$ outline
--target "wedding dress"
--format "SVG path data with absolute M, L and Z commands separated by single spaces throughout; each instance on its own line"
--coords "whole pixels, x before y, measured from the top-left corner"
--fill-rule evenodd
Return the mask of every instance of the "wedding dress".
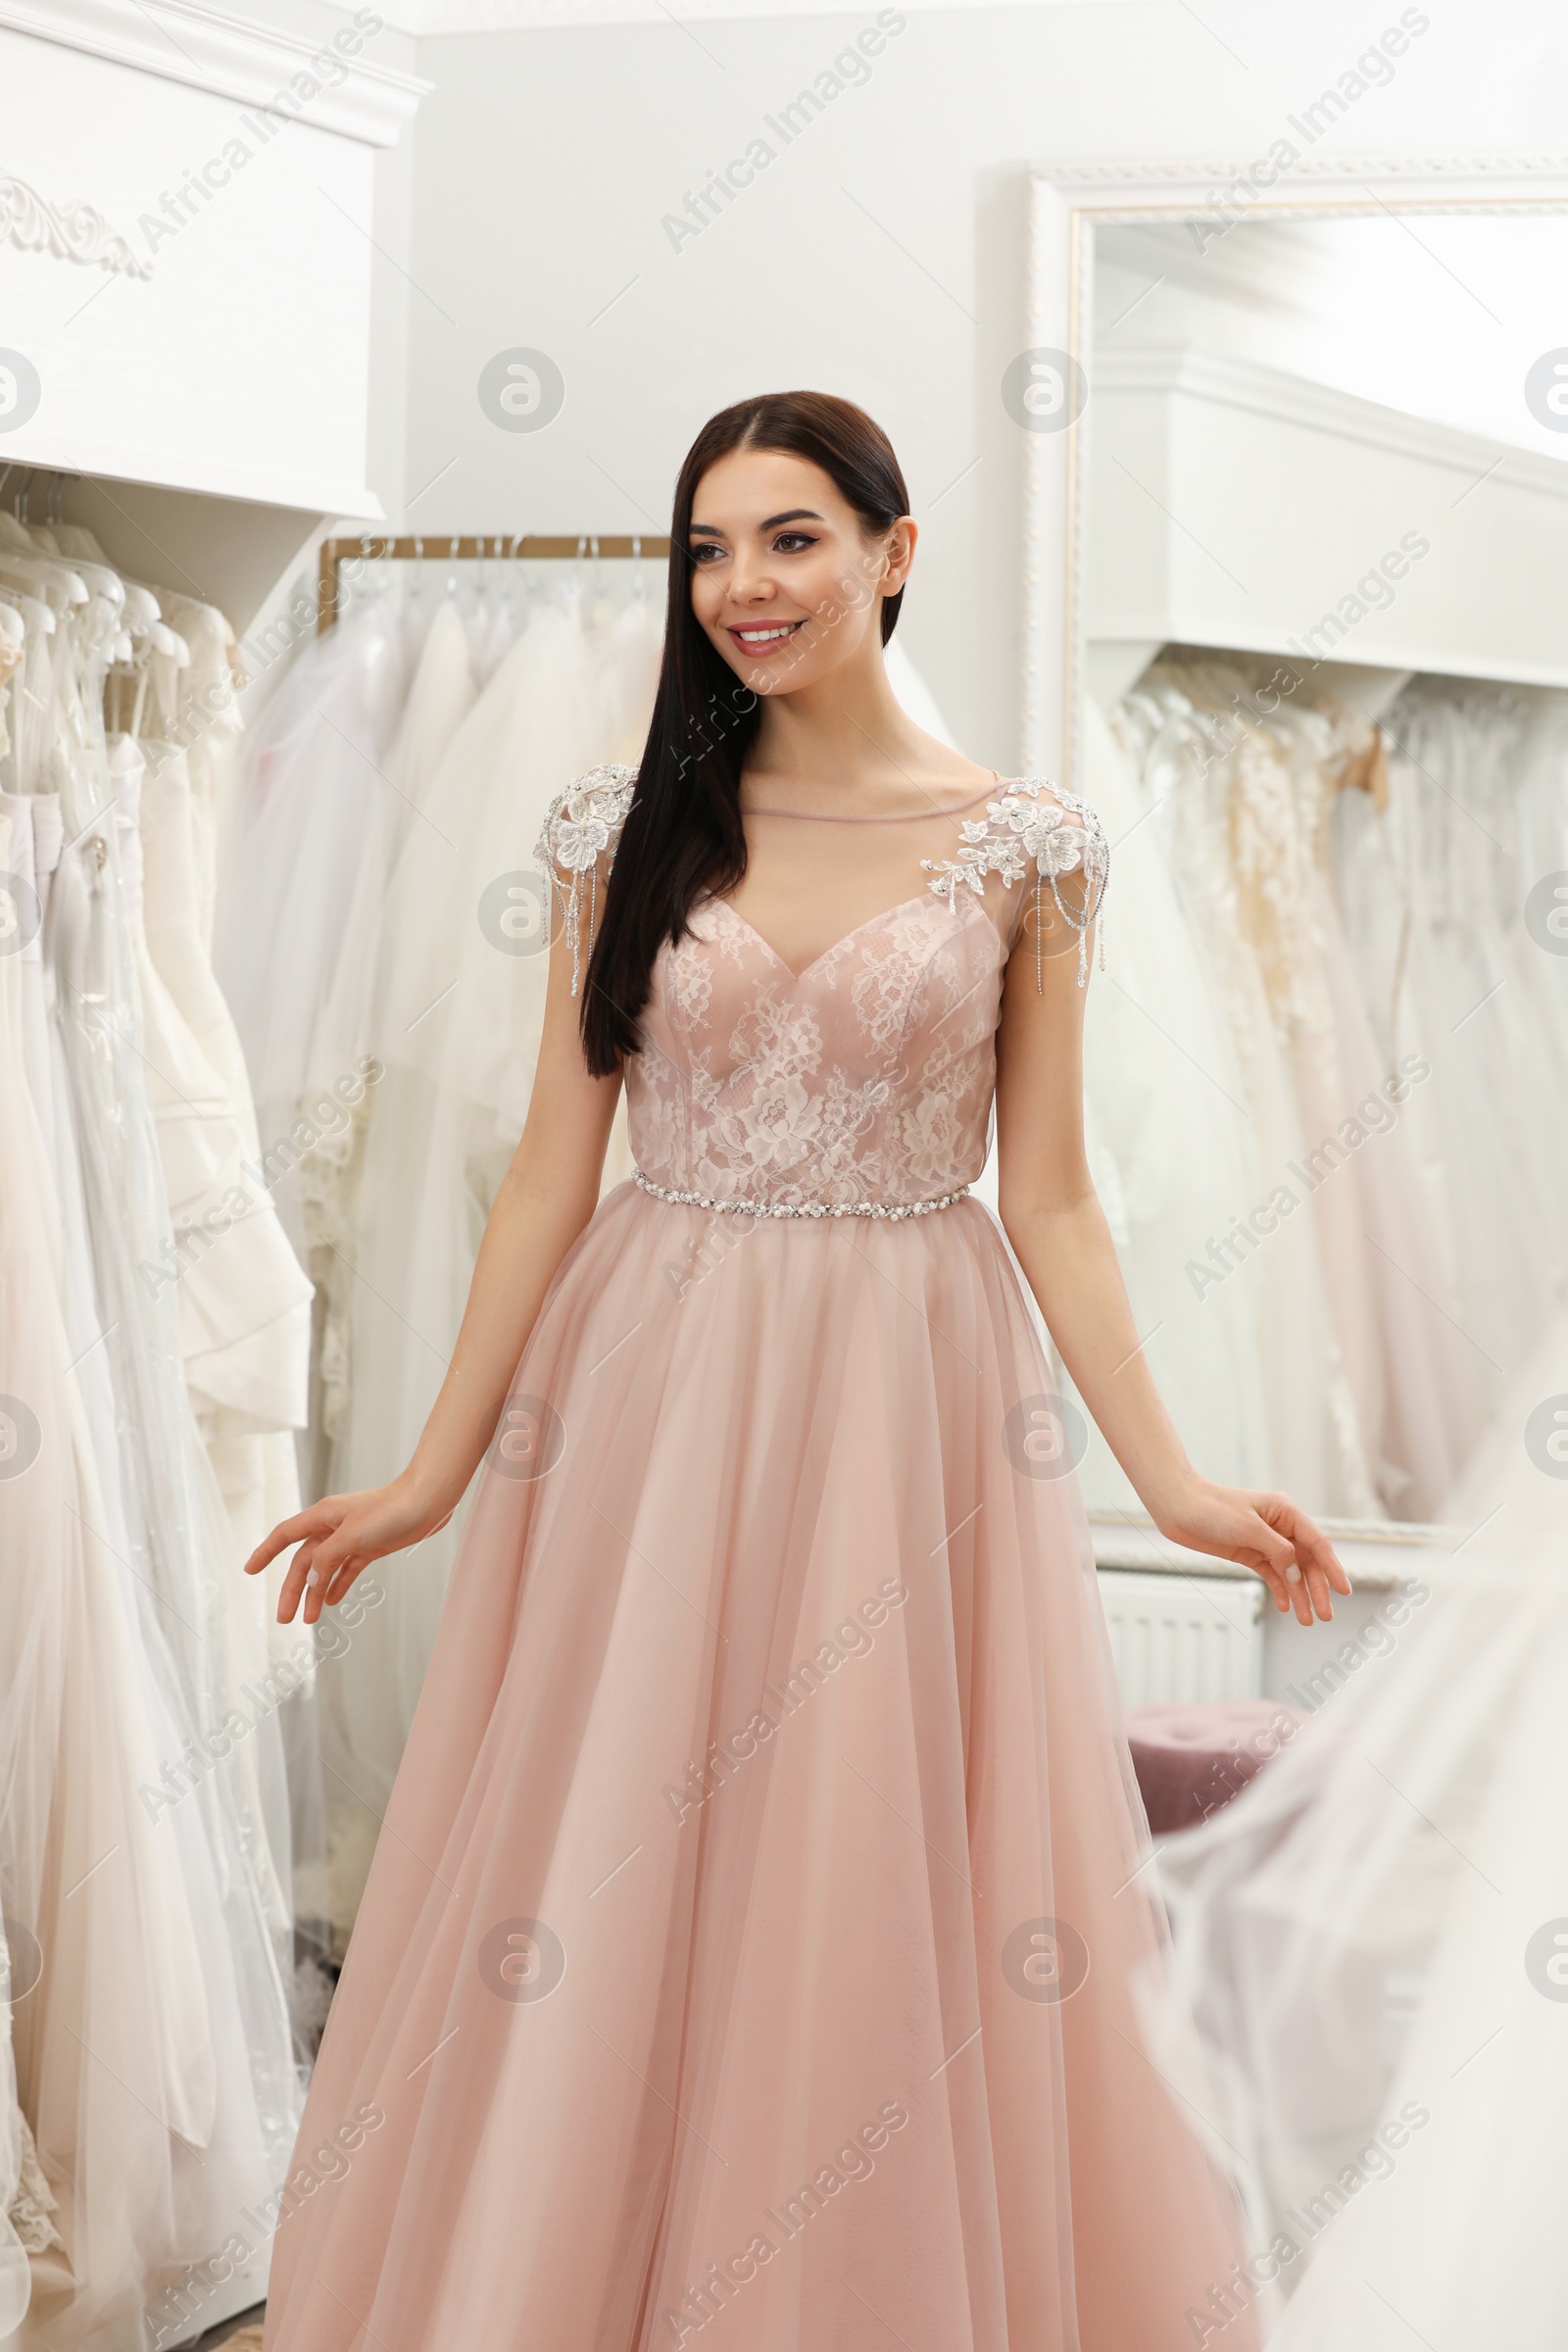
M 124 2079 L 139 2083 L 144 2065 L 159 2067 L 163 2087 L 147 2108 L 162 2130 L 128 2168 L 135 2196 L 113 2198 L 92 2110 L 119 2111 L 125 2094 L 83 2061 L 74 1993 L 37 2014 L 37 2046 L 19 2069 L 47 2173 L 60 2189 L 70 2266 L 35 2278 L 39 2324 L 61 2347 L 90 2339 L 107 2310 L 124 2317 L 142 2306 L 159 2267 L 220 2241 L 222 2217 L 264 2190 L 290 2139 L 299 2094 L 273 1932 L 286 1924 L 269 1915 L 266 1842 L 238 1774 L 220 1770 L 228 1635 L 222 1570 L 230 1564 L 228 1527 L 186 1394 L 177 1298 L 146 1273 L 168 1264 L 173 1238 L 141 1051 L 141 991 L 125 860 L 134 854 L 135 810 L 125 775 L 112 772 L 100 722 L 104 662 L 111 640 L 93 609 L 81 617 L 55 667 L 56 699 L 41 773 L 60 782 L 64 838 L 50 887 L 48 955 L 82 1180 L 101 1348 L 113 1384 L 122 1529 L 106 1542 L 102 1501 L 85 1522 L 113 1575 L 134 1639 L 126 1665 L 145 1745 L 122 1795 L 150 1836 L 158 1872 L 133 1894 L 142 1942 L 158 1948 L 159 1983 L 177 1988 L 185 2039 L 172 2057 L 157 2032 Z M 103 1897 L 76 1900 L 112 1946 L 115 1915 Z M 133 2029 L 138 2014 L 129 1980 L 124 2014 Z M 197 1968 L 201 1997 L 178 1991 Z M 83 1718 L 72 1740 L 92 1745 Z M 163 1883 L 177 1873 L 178 1902 Z
M 379 769 L 402 698 L 406 660 L 395 600 L 382 596 L 305 648 L 245 744 L 240 793 L 216 927 L 215 972 L 244 1046 L 264 1153 L 290 1138 L 316 1063 L 316 1027 L 331 996 L 348 906 L 365 841 L 387 791 Z M 303 1261 L 308 1248 L 298 1178 L 290 1175 L 273 1188 L 280 1214 Z
M 1092 700 L 1085 708 L 1085 770 L 1088 793 L 1103 821 L 1118 867 L 1115 963 L 1086 1006 L 1085 1123 L 1092 1172 L 1110 1226 L 1148 1361 L 1193 1459 L 1215 1479 L 1255 1487 L 1273 1483 L 1256 1302 L 1249 1285 L 1230 1280 L 1195 1284 L 1188 1266 L 1253 1198 L 1244 1092 L 1226 1024 L 1217 1012 L 1175 890 L 1160 801 L 1145 791 L 1138 764 Z M 1093 1427 L 1081 1476 L 1088 1506 L 1141 1512 L 1142 1505 L 1108 1448 Z
M 343 942 L 329 1001 L 313 1042 L 308 1093 L 327 1100 L 337 1076 L 370 1056 L 376 1029 L 377 973 L 384 941 L 389 882 L 409 834 L 429 826 L 424 807 L 441 762 L 478 694 L 468 637 L 455 600 L 448 597 L 430 617 L 384 766 L 385 791 L 374 806 L 343 929 Z M 376 1096 L 368 1088 L 319 1140 L 302 1175 L 311 1272 L 318 1293 L 318 1388 L 311 1420 L 316 1443 L 312 1494 L 327 1491 L 330 1446 L 343 1434 L 351 1380 L 355 1238 L 359 1225 L 365 1141 Z
M 1233 2254 L 1230 2220 L 1177 2101 L 1148 2061 L 1128 1979 L 1160 1940 L 1082 1502 L 1032 1420 L 1053 1381 L 996 1222 L 966 1192 L 985 1156 L 1002 979 L 1036 868 L 1103 877 L 1096 820 L 1036 787 L 995 785 L 969 815 L 906 820 L 908 890 L 797 972 L 723 900 L 700 901 L 688 939 L 662 949 L 626 1090 L 639 1179 L 614 1187 L 565 1257 L 528 1340 L 471 1516 L 310 2093 L 302 2150 L 348 2123 L 341 2176 L 287 2201 L 272 2254 L 268 2352 L 546 2342 L 560 2352 L 638 2352 L 693 2342 L 734 2303 L 726 2334 L 756 2352 L 899 2342 L 991 2352 L 1174 2352 Z M 630 797 L 630 771 L 607 766 L 562 797 L 546 826 L 558 886 L 586 933 Z
M 199 2150 L 212 2131 L 215 2091 L 206 1999 L 178 1847 L 154 1826 L 137 1791 L 157 1780 L 157 1754 L 120 1568 L 111 1546 L 88 1426 L 72 1378 L 71 1344 L 61 1312 L 62 1232 L 24 1058 L 21 956 L 0 956 L 0 1552 L 15 1571 L 0 1582 L 0 1648 L 9 1669 L 0 1713 L 5 1984 L 3 2067 L 21 2101 L 8 2127 L 0 2116 L 0 2171 L 12 2223 L 0 2253 L 8 2339 L 75 2345 L 134 2320 L 149 2268 L 176 2260 L 192 2218 L 195 2157 L 180 2158 L 180 2142 Z M 0 810 L 0 867 L 14 873 L 22 859 L 11 810 Z
M 1348 795 L 1365 800 L 1353 777 L 1371 761 L 1381 774 L 1381 741 L 1363 718 L 1338 706 L 1314 709 L 1291 702 L 1269 720 L 1289 756 L 1303 851 L 1298 877 L 1302 930 L 1310 950 L 1298 983 L 1292 1048 L 1308 1152 L 1301 1171 L 1315 1212 L 1330 1310 L 1374 1485 L 1383 1508 L 1396 1517 L 1429 1522 L 1439 1513 L 1483 1425 L 1482 1392 L 1472 1348 L 1457 1324 L 1458 1294 L 1448 1287 L 1404 1115 L 1426 1062 L 1382 1061 L 1359 993 L 1330 873 L 1333 810 Z
M 436 1396 L 461 1323 L 485 1220 L 522 1130 L 538 1049 L 546 974 L 546 881 L 533 851 L 544 814 L 564 776 L 642 746 L 658 670 L 659 613 L 637 597 L 607 612 L 569 591 L 537 608 L 456 735 L 408 826 L 383 919 L 372 1048 L 385 1071 L 373 1090 L 351 1238 L 342 1242 L 349 1306 L 337 1378 L 347 1393 L 326 1482 L 336 1493 L 383 1484 L 407 1465 Z M 381 1581 L 386 1599 L 368 1615 L 322 1690 L 335 1930 L 346 1943 L 431 1651 L 461 1524 L 430 1537 Z M 606 1165 L 606 1189 L 627 1172 L 622 1116 Z
M 1385 817 L 1347 805 L 1338 811 L 1338 878 L 1348 942 L 1383 1057 L 1416 1054 L 1430 1064 L 1433 1079 L 1415 1090 L 1404 1114 L 1441 1244 L 1443 1271 L 1491 1410 L 1541 1331 L 1550 1295 L 1568 1273 L 1568 1210 L 1560 1176 L 1568 1151 L 1568 1066 L 1561 1036 L 1531 990 L 1515 984 L 1516 956 L 1535 949 L 1518 938 L 1520 904 L 1536 876 L 1519 873 L 1519 745 L 1524 719 L 1515 696 L 1422 679 L 1406 689 L 1383 717 L 1390 744 L 1391 804 Z
M 1277 748 L 1251 728 L 1232 742 L 1186 691 L 1174 666 L 1157 665 L 1118 708 L 1119 732 L 1143 764 L 1146 796 L 1167 806 L 1169 858 L 1191 937 L 1203 964 L 1210 998 L 1226 1023 L 1243 1090 L 1249 1161 L 1247 1192 L 1232 1216 L 1250 1220 L 1251 1244 L 1237 1240 L 1234 1226 L 1183 1249 L 1189 1279 L 1208 1303 L 1223 1283 L 1253 1297 L 1273 1485 L 1315 1497 L 1320 1507 L 1351 1518 L 1381 1515 L 1327 1307 L 1320 1249 L 1310 1218 L 1278 1201 L 1305 1146 L 1293 1068 L 1251 918 L 1264 877 L 1275 878 L 1298 846 L 1288 781 Z
M 220 1571 L 222 1643 L 218 1698 L 221 1712 L 249 1720 L 272 1660 L 298 1645 L 298 1632 L 270 1631 L 281 1579 L 261 1587 L 240 1577 L 241 1563 L 272 1523 L 269 1510 L 298 1508 L 289 1432 L 305 1423 L 311 1295 L 256 1165 L 257 1134 L 238 1047 L 198 935 L 197 872 L 186 755 L 169 743 L 110 737 L 111 772 L 135 824 L 126 830 L 122 867 L 137 975 L 143 1063 L 173 1228 L 168 1257 L 140 1269 L 143 1279 L 178 1297 L 186 1388 L 228 1526 Z M 261 1888 L 282 1966 L 292 1976 L 293 1842 L 281 1723 L 271 1708 L 234 1747 L 229 1772 L 243 1787 L 243 1814 L 267 1830 L 256 1855 Z

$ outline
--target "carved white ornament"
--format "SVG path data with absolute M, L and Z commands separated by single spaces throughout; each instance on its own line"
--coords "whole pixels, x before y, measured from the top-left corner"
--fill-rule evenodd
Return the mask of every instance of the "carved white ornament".
M 152 263 L 139 257 L 125 238 L 114 232 L 102 215 L 85 200 L 58 206 L 22 179 L 0 173 L 0 239 L 25 251 L 47 251 L 55 258 L 145 279 L 152 275 Z

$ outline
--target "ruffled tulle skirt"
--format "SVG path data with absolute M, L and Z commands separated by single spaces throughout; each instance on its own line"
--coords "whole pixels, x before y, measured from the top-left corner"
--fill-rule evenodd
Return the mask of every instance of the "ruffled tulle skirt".
M 1161 1936 L 1082 1511 L 1034 1322 L 994 1219 L 974 1200 L 908 1222 L 755 1220 L 664 1204 L 627 1185 L 611 1194 L 566 1258 L 530 1339 L 474 1506 L 318 2062 L 274 2248 L 268 2352 L 642 2351 L 710 2341 L 738 2351 L 1176 2352 L 1237 2257 L 1231 2207 L 1142 2034 L 1134 1979 L 1158 1963 Z M 1245 2315 L 1226 2329 L 1227 2352 L 1253 2341 Z

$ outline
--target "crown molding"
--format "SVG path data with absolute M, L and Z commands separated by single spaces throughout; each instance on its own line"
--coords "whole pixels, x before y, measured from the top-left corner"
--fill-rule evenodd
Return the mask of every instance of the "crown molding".
M 270 106 L 314 61 L 331 55 L 345 76 L 309 99 L 309 119 L 314 124 L 377 148 L 394 145 L 431 84 L 335 50 L 329 38 L 317 43 L 231 17 L 197 0 L 0 0 L 0 26 L 252 106 Z
M 1096 391 L 1178 393 L 1359 443 L 1393 457 L 1444 466 L 1471 480 L 1481 478 L 1537 495 L 1568 500 L 1568 460 L 1462 427 L 1431 420 L 1256 360 L 1179 343 L 1153 343 L 1096 351 L 1092 380 Z
M 664 0 L 382 0 L 382 12 L 396 28 L 420 38 L 533 30 L 564 30 L 650 24 L 668 29 L 673 20 Z M 762 22 L 844 15 L 849 0 L 682 0 L 673 15 L 683 22 Z M 1091 0 L 899 0 L 908 14 L 963 14 L 975 11 L 1091 4 Z
M 1031 172 L 1037 186 L 1054 190 L 1073 207 L 1136 220 L 1179 219 L 1181 202 L 1210 211 L 1219 197 L 1242 193 L 1244 206 L 1260 219 L 1317 212 L 1381 209 L 1378 189 L 1390 190 L 1399 206 L 1425 201 L 1454 212 L 1474 205 L 1489 212 L 1504 205 L 1559 210 L 1568 199 L 1568 155 L 1359 155 L 1329 152 L 1301 154 L 1259 178 L 1270 157 L 1089 159 L 1041 163 Z M 1137 191 L 1142 201 L 1129 201 L 1129 191 Z

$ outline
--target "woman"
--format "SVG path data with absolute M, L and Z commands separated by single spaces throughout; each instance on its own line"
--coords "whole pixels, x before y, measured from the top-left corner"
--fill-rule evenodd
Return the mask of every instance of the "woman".
M 678 477 L 665 660 L 643 763 L 583 778 L 553 808 L 544 843 L 564 911 L 527 1127 L 488 1225 L 457 1351 L 413 1463 L 389 1489 L 330 1498 L 276 1528 L 251 1569 L 297 1543 L 279 1609 L 314 1622 L 369 1563 L 439 1526 L 488 1460 L 318 2066 L 272 2268 L 269 2352 L 646 2351 L 710 2340 L 744 2351 L 1155 2352 L 1189 2342 L 1235 2257 L 1230 2214 L 1174 2097 L 1142 2050 L 1131 1981 L 1160 1938 L 1062 1404 L 996 1223 L 965 1192 L 982 1167 L 996 1093 L 1002 1222 L 1075 1384 L 1166 1537 L 1252 1566 L 1305 1624 L 1349 1587 L 1322 1534 L 1285 1497 L 1216 1488 L 1191 1468 L 1145 1369 L 1079 1127 L 1082 993 L 1107 878 L 1103 835 L 1080 803 L 975 766 L 911 726 L 889 693 L 882 661 L 917 542 L 902 473 L 881 430 L 845 401 L 795 393 L 740 403 L 704 426 Z M 603 1153 L 622 1081 L 639 1172 L 595 1209 Z

